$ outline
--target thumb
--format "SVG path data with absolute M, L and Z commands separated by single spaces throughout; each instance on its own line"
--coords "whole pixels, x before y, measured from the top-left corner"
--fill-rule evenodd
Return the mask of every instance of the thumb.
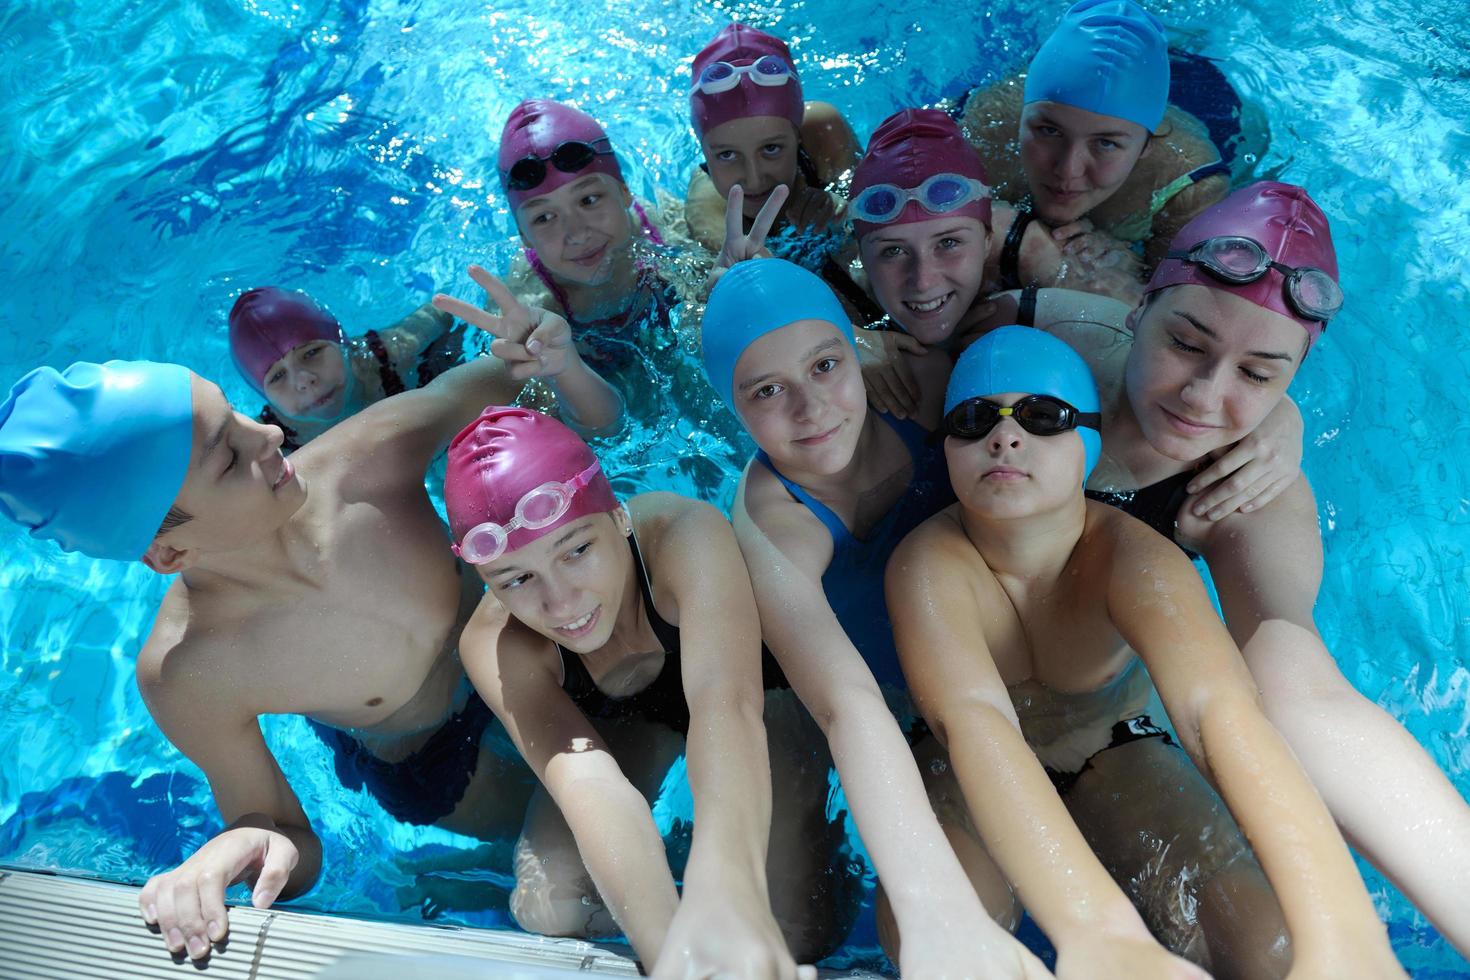
M 275 901 L 288 882 L 290 873 L 299 861 L 299 850 L 282 834 L 273 834 L 268 837 L 262 862 L 262 867 L 252 891 L 252 904 L 255 908 L 262 909 L 270 907 Z

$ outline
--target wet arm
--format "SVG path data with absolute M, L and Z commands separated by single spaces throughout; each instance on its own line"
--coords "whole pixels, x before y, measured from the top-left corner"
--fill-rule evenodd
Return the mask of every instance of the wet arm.
M 460 650 L 467 673 L 560 810 L 576 840 L 581 858 L 608 908 L 645 964 L 654 964 L 663 946 L 678 900 L 665 851 L 646 799 L 629 781 L 594 727 L 564 692 L 546 661 L 535 654 L 548 641 L 515 628 L 508 637 L 502 630 L 505 619 L 499 603 L 487 595 L 462 634 Z
M 437 309 L 430 303 L 426 303 L 396 323 L 379 331 L 393 367 L 402 376 L 416 367 L 419 358 L 427 347 L 447 332 L 453 323 L 453 316 Z
M 712 252 L 718 253 L 723 246 L 726 229 L 725 216 L 727 201 L 718 192 L 709 176 L 702 169 L 696 169 L 692 174 L 686 198 L 685 215 L 691 237 L 702 246 Z
M 1162 538 L 1135 527 L 1119 539 L 1112 566 L 1128 572 L 1113 575 L 1108 587 L 1108 609 L 1121 635 L 1142 656 L 1183 743 L 1201 769 L 1214 782 L 1251 843 L 1281 903 L 1293 941 L 1294 969 L 1322 971 L 1321 976 L 1402 976 L 1349 852 L 1326 808 L 1284 740 L 1264 715 L 1253 680 L 1187 559 Z

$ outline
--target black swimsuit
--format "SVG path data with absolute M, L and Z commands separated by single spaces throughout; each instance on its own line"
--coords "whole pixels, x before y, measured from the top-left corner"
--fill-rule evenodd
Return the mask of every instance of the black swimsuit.
M 1130 491 L 1105 491 L 1085 490 L 1086 497 L 1116 508 L 1140 520 L 1176 544 L 1193 561 L 1201 556 L 1175 541 L 1177 520 L 1188 494 L 1186 487 L 1195 474 L 1193 470 L 1186 470 L 1145 487 Z
M 589 719 L 608 719 L 632 716 L 662 722 L 682 734 L 687 734 L 689 723 L 688 705 L 684 693 L 679 655 L 680 647 L 680 631 L 661 617 L 654 604 L 650 580 L 634 535 L 628 539 L 647 616 L 665 655 L 661 670 L 654 680 L 638 691 L 625 697 L 613 697 L 598 688 L 579 655 L 556 646 L 563 668 L 562 687 Z

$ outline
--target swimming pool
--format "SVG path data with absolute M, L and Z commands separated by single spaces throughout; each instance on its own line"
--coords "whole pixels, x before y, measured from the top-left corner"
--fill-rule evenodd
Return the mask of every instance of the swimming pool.
M 502 1 L 473 11 L 447 2 L 208 0 L 57 4 L 20 0 L 0 13 L 3 250 L 0 254 L 0 385 L 38 364 L 117 355 L 179 360 L 218 382 L 243 405 L 257 405 L 224 347 L 224 315 L 239 289 L 266 282 L 309 288 L 355 332 L 390 322 L 438 289 L 474 298 L 464 265 L 506 266 L 515 250 L 491 160 L 501 121 L 517 100 L 534 94 L 574 100 L 607 124 L 635 193 L 682 192 L 696 154 L 685 116 L 689 58 L 732 15 L 790 39 L 809 96 L 842 106 L 863 138 L 894 108 L 950 97 L 1019 66 L 1063 4 L 1003 3 L 957 18 L 952 4 L 882 1 L 855 18 L 848 3 L 666 5 L 637 0 L 611 7 Z M 1456 329 L 1470 280 L 1470 136 L 1470 44 L 1458 4 L 1194 1 L 1156 4 L 1184 47 L 1210 54 L 1271 122 L 1272 142 L 1257 172 L 1307 185 L 1333 220 L 1349 305 L 1293 386 L 1307 421 L 1307 467 L 1318 496 L 1327 554 L 1319 624 L 1350 679 L 1409 726 L 1464 793 L 1470 790 L 1470 485 L 1470 424 L 1447 407 L 1470 386 L 1470 339 Z M 0 526 L 0 759 L 0 861 L 137 882 L 177 861 L 212 832 L 214 809 L 200 776 L 154 728 L 133 687 L 131 665 L 165 583 L 142 568 L 91 562 L 34 545 L 8 525 Z M 497 883 L 441 872 L 427 891 L 417 871 L 457 840 L 392 822 L 370 799 L 337 788 L 326 752 L 298 719 L 268 719 L 267 735 L 316 823 L 326 844 L 324 879 L 304 905 L 415 919 Z M 621 491 L 668 485 L 727 503 L 747 445 L 694 382 L 640 391 L 645 417 L 616 466 Z M 1403 961 L 1423 978 L 1470 977 L 1468 968 L 1379 877 L 1369 878 Z M 679 363 L 677 337 L 651 343 L 649 373 Z M 451 920 L 494 923 L 496 915 L 457 911 Z

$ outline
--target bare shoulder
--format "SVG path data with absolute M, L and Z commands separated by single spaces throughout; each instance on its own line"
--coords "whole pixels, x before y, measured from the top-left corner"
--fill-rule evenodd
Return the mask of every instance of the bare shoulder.
M 150 710 L 167 730 L 170 719 L 186 716 L 193 717 L 216 716 L 221 713 L 253 716 L 257 712 L 245 699 L 261 689 L 257 681 L 238 675 L 237 665 L 251 659 L 239 655 L 242 644 L 239 631 L 192 608 L 181 576 L 168 589 L 135 666 L 138 688 Z
M 917 583 L 938 573 L 953 573 L 962 574 L 984 564 L 982 559 L 966 535 L 958 517 L 960 504 L 953 504 L 929 518 L 908 534 L 893 552 L 888 563 L 889 580 L 905 581 Z
M 635 496 L 625 501 L 642 549 L 654 555 L 667 546 L 682 548 L 731 534 L 729 522 L 721 512 L 710 504 L 668 491 L 653 491 Z
M 831 560 L 833 549 L 831 534 L 810 509 L 795 499 L 773 472 L 753 461 L 748 467 L 737 495 L 734 526 L 753 573 L 757 560 L 748 546 L 751 533 L 762 538 L 779 553 L 814 578 L 820 578 Z
M 1086 525 L 1074 553 L 1072 566 L 1082 580 L 1107 582 L 1109 594 L 1115 596 L 1120 592 L 1133 593 L 1141 589 L 1156 589 L 1180 581 L 1199 581 L 1193 565 L 1176 544 L 1142 522 L 1118 509 L 1096 501 L 1088 501 Z
M 1003 200 L 1018 200 L 1026 194 L 1026 182 L 1019 164 L 1019 140 L 1020 118 L 1024 100 L 1024 75 L 1018 74 L 988 86 L 972 90 L 967 96 L 959 123 L 967 138 L 981 155 L 997 197 Z
M 802 143 L 816 163 L 819 177 L 829 184 L 855 165 L 862 150 L 849 122 L 836 106 L 822 101 L 806 102 L 801 132 Z

